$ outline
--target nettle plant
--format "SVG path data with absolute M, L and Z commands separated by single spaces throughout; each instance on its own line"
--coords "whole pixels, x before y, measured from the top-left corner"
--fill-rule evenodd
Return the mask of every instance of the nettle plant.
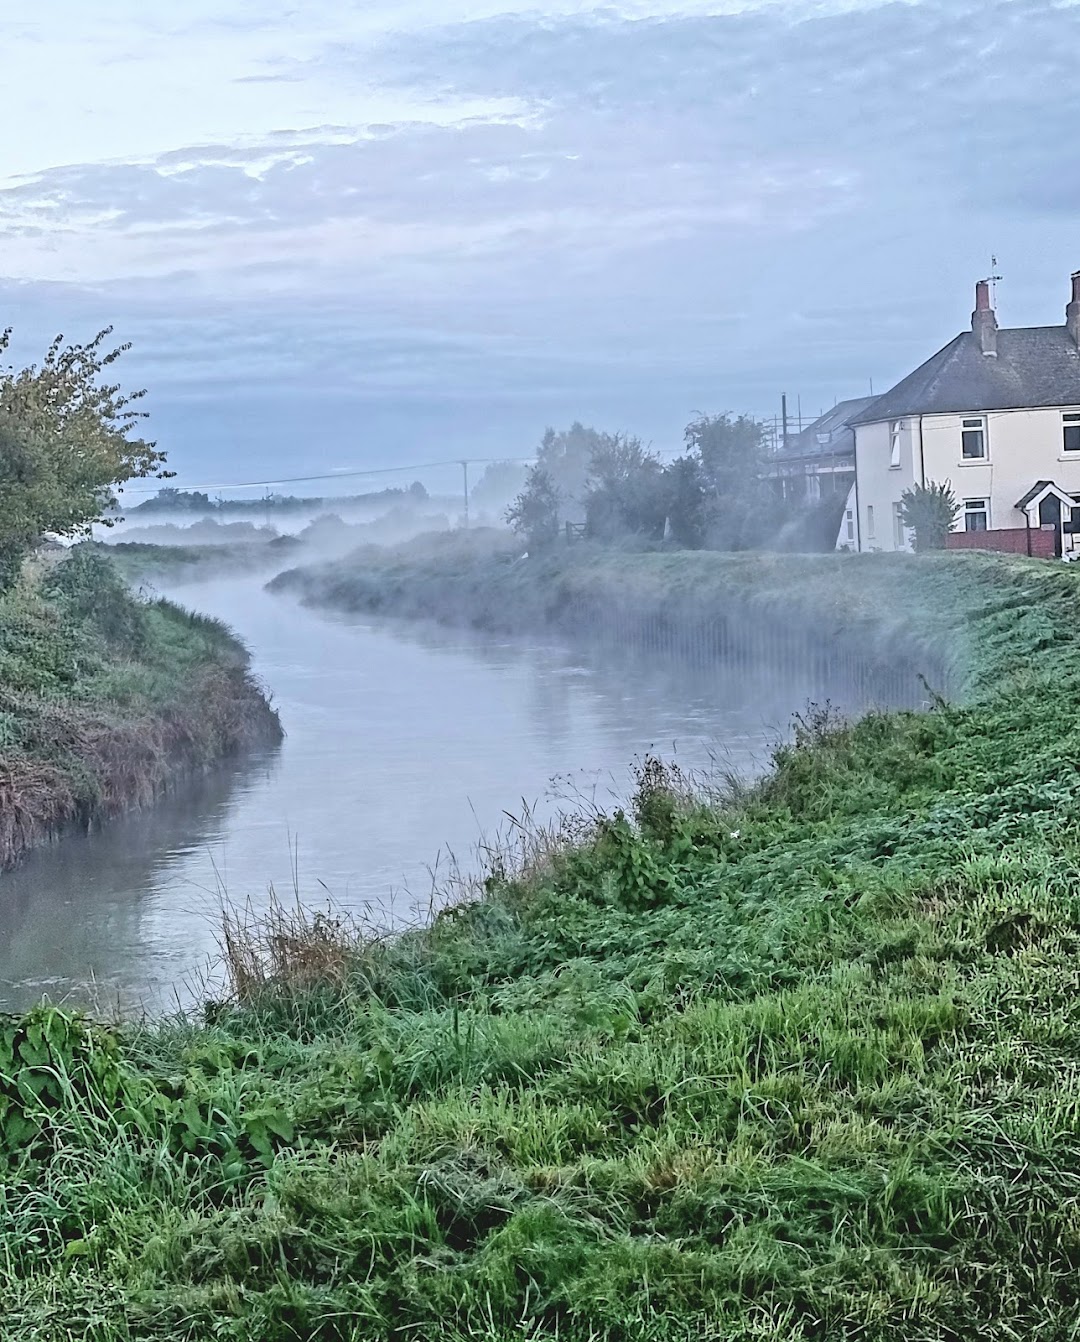
M 135 1097 L 131 1093 L 133 1080 L 121 1062 L 118 1041 L 113 1032 L 92 1027 L 82 1019 L 49 1006 L 40 1006 L 22 1018 L 10 1017 L 0 1023 L 0 1160 L 29 1156 L 47 1156 L 62 1132 L 81 1122 L 122 1112 Z
M 176 1157 L 209 1158 L 214 1180 L 223 1185 L 243 1183 L 272 1165 L 278 1151 L 296 1140 L 291 1116 L 224 1055 L 208 1066 L 205 1054 L 176 1076 L 153 1076 L 135 1069 L 123 1059 L 123 1041 L 117 1032 L 45 1004 L 22 1017 L 6 1017 L 0 1025 L 0 1167 L 48 1162 L 63 1148 L 99 1148 L 108 1138 L 123 1135 L 138 1149 L 167 1149 Z

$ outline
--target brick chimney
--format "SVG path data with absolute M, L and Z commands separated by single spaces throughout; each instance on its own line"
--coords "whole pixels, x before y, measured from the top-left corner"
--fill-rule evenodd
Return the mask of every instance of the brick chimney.
M 984 280 L 977 283 L 975 310 L 972 315 L 972 327 L 979 349 L 984 356 L 997 357 L 997 337 L 998 327 L 996 315 L 991 305 L 989 281 Z M 1080 330 L 1080 301 L 1076 305 L 1078 330 Z M 1080 292 L 1074 296 L 1080 299 Z
M 1080 349 L 1080 270 L 1072 275 L 1072 298 L 1066 309 L 1066 326 L 1070 337 L 1075 345 Z

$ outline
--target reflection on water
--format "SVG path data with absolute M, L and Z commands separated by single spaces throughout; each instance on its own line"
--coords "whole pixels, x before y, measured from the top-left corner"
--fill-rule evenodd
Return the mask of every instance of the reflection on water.
M 650 748 L 699 769 L 715 758 L 746 775 L 755 771 L 814 688 L 752 672 L 576 649 L 540 640 L 506 640 L 441 628 L 317 614 L 262 592 L 257 580 L 230 580 L 182 590 L 179 599 L 226 620 L 252 645 L 258 673 L 272 689 L 289 735 L 280 752 L 237 764 L 186 787 L 153 810 L 32 855 L 18 871 L 0 877 L 0 1006 L 21 1007 L 43 995 L 114 1009 L 160 1009 L 195 996 L 216 953 L 215 911 L 222 898 L 264 907 L 270 886 L 290 898 L 368 909 L 380 923 L 415 918 L 430 899 L 431 869 L 449 849 L 467 866 L 481 837 L 494 835 L 523 804 L 549 814 L 564 796 L 592 796 L 604 803 L 625 792 L 630 762 Z

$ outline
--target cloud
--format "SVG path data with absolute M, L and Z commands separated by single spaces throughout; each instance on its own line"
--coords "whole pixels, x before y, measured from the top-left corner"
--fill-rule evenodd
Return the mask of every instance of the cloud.
M 307 406 L 326 435 L 334 422 L 377 422 L 383 450 L 397 449 L 438 422 L 448 441 L 495 444 L 560 418 L 600 416 L 673 446 L 692 412 L 717 408 L 767 411 L 786 390 L 814 407 L 900 375 L 960 329 L 970 307 L 969 288 L 996 250 L 1005 265 L 1005 321 L 1056 321 L 1068 272 L 1076 267 L 1074 139 L 1080 92 L 1071 72 L 1076 9 L 1050 0 L 933 0 L 853 4 L 688 4 L 661 17 L 652 3 L 604 11 L 568 0 L 539 18 L 477 0 L 447 24 L 445 5 L 418 3 L 401 32 L 386 31 L 399 6 L 347 8 L 339 24 L 321 2 L 302 12 L 304 34 L 284 56 L 278 38 L 301 20 L 274 9 L 254 55 L 214 62 L 212 74 L 242 91 L 245 133 L 200 134 L 147 151 L 27 172 L 0 189 L 3 271 L 23 282 L 8 298 L 30 326 L 59 309 L 118 315 L 137 337 L 140 360 L 189 451 L 217 452 L 225 439 L 205 407 L 228 400 L 247 409 L 235 422 L 273 454 L 296 450 L 296 430 L 281 406 Z M 219 39 L 230 52 L 257 10 L 233 5 Z M 181 53 L 205 28 L 209 7 L 199 6 L 176 25 Z

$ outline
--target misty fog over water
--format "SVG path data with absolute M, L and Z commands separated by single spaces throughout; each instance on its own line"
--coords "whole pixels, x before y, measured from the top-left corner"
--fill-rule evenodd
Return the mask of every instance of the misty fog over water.
M 185 787 L 153 809 L 31 855 L 21 868 L 0 878 L 0 1006 L 19 1008 L 47 995 L 107 1009 L 162 1009 L 198 996 L 216 954 L 215 911 L 223 899 L 264 909 L 271 884 L 282 898 L 367 912 L 380 925 L 413 922 L 430 908 L 432 883 L 449 875 L 448 849 L 465 869 L 476 869 L 476 844 L 496 834 L 523 802 L 545 817 L 583 797 L 608 807 L 631 789 L 629 765 L 648 750 L 675 757 L 688 770 L 718 765 L 750 776 L 767 765 L 769 750 L 818 687 L 716 665 L 691 666 L 664 658 L 572 647 L 553 640 L 499 638 L 396 621 L 319 614 L 263 592 L 259 579 L 231 579 L 190 586 L 165 594 L 229 622 L 252 648 L 257 672 L 271 690 L 289 736 L 280 752 L 245 760 Z

